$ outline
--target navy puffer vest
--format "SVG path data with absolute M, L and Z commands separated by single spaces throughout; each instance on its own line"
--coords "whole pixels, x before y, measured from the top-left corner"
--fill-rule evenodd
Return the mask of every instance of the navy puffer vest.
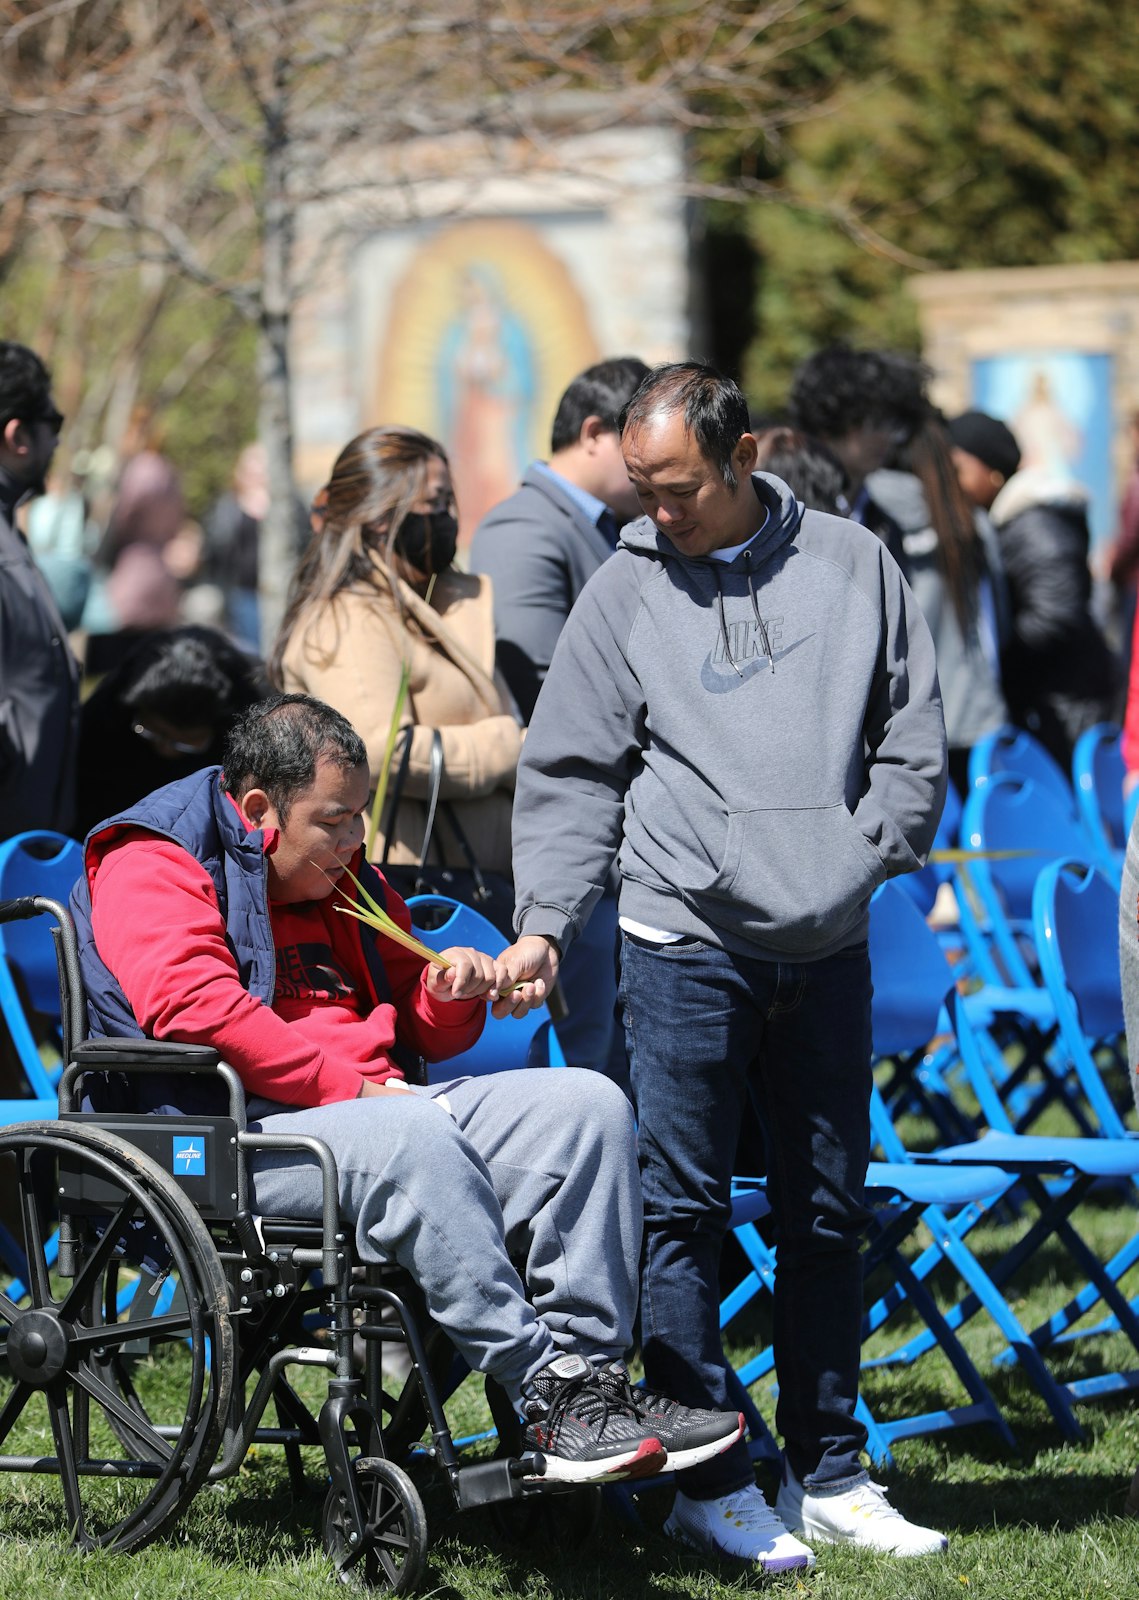
M 246 832 L 234 805 L 220 785 L 220 767 L 213 766 L 157 790 L 133 807 L 94 827 L 84 844 L 85 863 L 95 843 L 125 829 L 140 828 L 180 844 L 204 867 L 213 882 L 231 950 L 244 988 L 270 1006 L 275 989 L 275 956 L 267 889 L 267 867 L 262 831 Z M 93 1037 L 142 1037 L 142 1031 L 118 982 L 100 958 L 92 933 L 90 896 L 86 869 L 71 894 L 71 909 L 78 937 L 81 971 L 86 993 L 89 1034 Z M 156 1078 L 141 1082 L 125 1103 L 121 1086 L 108 1082 L 104 1093 L 94 1096 L 100 1109 L 177 1110 L 192 1114 L 219 1108 L 216 1083 L 190 1078 L 178 1081 Z M 358 924 L 364 957 L 380 1004 L 390 999 L 390 986 L 373 936 Z M 383 906 L 386 902 L 384 883 L 371 867 L 362 863 L 355 870 L 370 894 Z M 417 1077 L 416 1061 L 399 1061 L 412 1082 Z

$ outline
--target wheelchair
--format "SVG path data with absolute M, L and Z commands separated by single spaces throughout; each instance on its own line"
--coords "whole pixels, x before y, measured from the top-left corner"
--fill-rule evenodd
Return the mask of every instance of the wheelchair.
M 457 1358 L 445 1335 L 429 1324 L 419 1291 L 397 1269 L 361 1263 L 338 1213 L 337 1175 L 331 1150 L 318 1140 L 250 1132 L 238 1075 L 207 1048 L 138 1039 L 88 1039 L 75 931 L 66 907 L 44 896 L 0 902 L 0 921 L 46 914 L 54 917 L 65 1050 L 57 1121 L 27 1121 L 0 1128 L 0 1189 L 17 1213 L 9 1241 L 18 1277 L 0 1290 L 0 1458 L 0 1471 L 58 1477 L 70 1539 L 81 1549 L 136 1549 L 168 1533 L 201 1486 L 234 1476 L 253 1446 L 280 1446 L 295 1490 L 305 1485 L 301 1447 L 322 1447 L 328 1482 L 320 1524 L 322 1543 L 341 1581 L 356 1587 L 408 1593 L 424 1575 L 428 1523 L 416 1477 L 441 1473 L 456 1509 L 497 1506 L 524 1524 L 542 1499 L 568 1493 L 540 1482 L 541 1458 L 521 1452 L 520 1427 L 503 1392 L 486 1385 L 501 1447 L 493 1459 L 462 1458 L 442 1407 Z M 128 1084 L 140 1074 L 208 1077 L 221 1087 L 224 1111 L 203 1116 L 81 1110 L 85 1084 L 111 1081 Z M 300 1154 L 321 1166 L 324 1211 L 320 1221 L 255 1216 L 249 1209 L 248 1157 L 266 1149 Z M 383 1352 L 393 1342 L 406 1348 L 412 1370 L 398 1395 L 385 1392 Z M 305 1367 L 327 1374 L 327 1393 L 316 1408 Z

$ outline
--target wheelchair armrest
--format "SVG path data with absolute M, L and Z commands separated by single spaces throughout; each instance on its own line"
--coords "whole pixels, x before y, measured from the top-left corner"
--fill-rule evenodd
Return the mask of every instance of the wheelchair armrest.
M 107 1070 L 111 1064 L 124 1071 L 170 1071 L 200 1072 L 216 1070 L 220 1060 L 218 1052 L 207 1046 L 135 1037 L 114 1038 L 100 1037 L 83 1042 L 72 1052 L 72 1060 L 93 1070 Z
M 241 1130 L 245 1127 L 245 1098 L 242 1084 L 234 1069 L 221 1060 L 216 1050 L 207 1046 L 134 1037 L 113 1038 L 102 1037 L 85 1041 L 74 1050 L 61 1078 L 59 1089 L 60 1113 L 78 1110 L 78 1086 L 85 1072 L 112 1072 L 128 1074 L 193 1075 L 213 1074 L 223 1080 L 228 1096 L 231 1116 Z

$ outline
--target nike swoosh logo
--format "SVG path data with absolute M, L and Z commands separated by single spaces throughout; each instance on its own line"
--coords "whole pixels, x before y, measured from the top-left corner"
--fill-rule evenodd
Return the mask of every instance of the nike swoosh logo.
M 709 693 L 716 694 L 728 693 L 740 687 L 757 674 L 771 672 L 771 659 L 765 656 L 755 658 L 740 667 L 738 672 L 726 661 L 721 665 L 713 666 L 710 652 L 701 668 L 701 684 Z M 814 632 L 773 653 L 774 662 L 778 664 L 815 636 Z

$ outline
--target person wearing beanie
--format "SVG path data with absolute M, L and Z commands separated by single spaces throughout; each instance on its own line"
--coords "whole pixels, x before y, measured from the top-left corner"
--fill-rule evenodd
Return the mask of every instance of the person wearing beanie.
M 959 480 L 968 497 L 988 514 L 996 530 L 1007 581 L 1011 620 L 1010 638 L 1002 656 L 1002 683 L 1012 720 L 1038 738 L 1067 771 L 1080 732 L 1117 714 L 1117 663 L 1091 612 L 1090 536 L 1087 519 L 1087 490 L 1073 479 L 1042 467 L 1021 468 L 1021 450 L 1014 434 L 1001 420 L 973 409 L 948 422 Z
M 962 414 L 948 424 L 954 448 L 954 458 L 963 487 L 976 504 L 988 509 L 1004 484 L 1019 469 L 1021 453 L 1015 437 L 1005 423 L 980 411 L 972 410 Z

